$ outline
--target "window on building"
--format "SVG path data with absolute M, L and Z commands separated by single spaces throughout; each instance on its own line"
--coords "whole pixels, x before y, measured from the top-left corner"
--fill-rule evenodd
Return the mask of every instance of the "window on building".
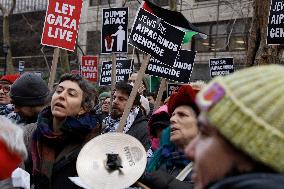
M 98 54 L 100 54 L 101 50 L 101 32 L 99 31 L 87 31 L 87 54 L 93 55 Z
M 95 6 L 102 5 L 113 4 L 117 1 L 113 0 L 90 0 L 89 3 L 90 1 L 90 6 Z
M 200 30 L 208 35 L 208 38 L 204 40 L 205 39 L 196 39 L 195 44 L 195 48 L 198 52 L 231 51 L 245 51 L 247 48 L 247 44 L 248 26 L 250 22 L 250 19 L 240 19 L 235 21 L 233 20 L 219 22 L 217 27 L 216 22 L 205 23 L 195 24 Z
M 149 0 L 156 5 L 161 7 L 164 6 L 169 6 L 169 0 Z M 176 0 L 176 4 L 178 5 L 181 4 L 181 0 Z

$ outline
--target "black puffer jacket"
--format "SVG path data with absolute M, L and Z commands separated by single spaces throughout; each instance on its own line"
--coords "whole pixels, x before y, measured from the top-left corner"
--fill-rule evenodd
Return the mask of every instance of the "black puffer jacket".
M 205 188 L 208 189 L 283 189 L 284 187 L 284 175 L 282 174 L 259 173 L 251 173 L 249 174 L 245 174 L 238 176 L 230 177 L 226 178 L 207 187 Z
M 140 181 L 147 186 L 154 189 L 193 189 L 194 186 L 192 182 L 188 181 L 181 181 L 175 178 L 176 177 L 164 171 L 159 170 L 151 173 L 148 173 L 144 174 L 144 176 L 140 178 Z

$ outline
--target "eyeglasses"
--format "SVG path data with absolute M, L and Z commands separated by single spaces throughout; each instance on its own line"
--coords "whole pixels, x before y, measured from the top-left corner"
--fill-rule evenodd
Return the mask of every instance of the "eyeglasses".
M 3 90 L 4 93 L 8 93 L 10 90 L 10 85 L 1 85 L 0 83 L 0 90 Z
M 110 104 L 110 101 L 106 101 L 106 100 L 101 104 Z
M 128 80 L 128 82 L 129 84 L 134 83 L 135 83 L 135 80 Z

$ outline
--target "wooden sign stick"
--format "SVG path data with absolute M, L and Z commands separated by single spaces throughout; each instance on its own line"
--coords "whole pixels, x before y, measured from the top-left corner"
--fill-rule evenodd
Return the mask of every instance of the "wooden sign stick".
M 109 112 L 113 111 L 112 110 L 113 94 L 115 88 L 116 80 L 116 54 L 114 53 L 112 53 L 112 65 L 111 80 L 111 89 L 110 104 L 110 108 Z
M 139 187 L 143 188 L 144 189 L 151 189 L 149 187 L 140 182 L 136 182 L 135 184 Z
M 193 163 L 191 162 L 176 176 L 176 180 L 177 179 L 181 181 L 183 181 L 186 177 L 191 171 L 193 166 Z
M 154 108 L 153 112 L 158 109 L 161 103 L 162 96 L 164 91 L 166 90 L 167 82 L 165 78 L 162 78 L 159 89 L 156 99 L 154 106 Z
M 139 88 L 146 69 L 148 65 L 150 59 L 150 55 L 147 55 L 147 56 L 142 64 L 138 73 L 138 75 L 133 88 L 132 89 L 131 93 L 127 102 L 126 107 L 124 110 L 123 114 L 119 123 L 119 128 L 118 126 L 117 132 L 123 132 L 123 130 L 125 126 L 126 121 L 131 109 L 137 93 L 138 89 Z
M 51 69 L 49 77 L 48 88 L 51 90 L 53 90 L 53 87 L 56 74 L 57 67 L 59 55 L 59 49 L 57 46 L 54 50 L 53 58 L 52 63 Z

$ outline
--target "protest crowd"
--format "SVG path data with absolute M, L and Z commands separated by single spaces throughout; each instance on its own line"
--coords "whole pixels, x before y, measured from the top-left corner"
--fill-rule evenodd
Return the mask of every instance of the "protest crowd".
M 209 64 L 213 69 L 211 81 L 190 81 L 196 51 L 181 49 L 181 44 L 186 34 L 180 28 L 188 29 L 188 22 L 181 14 L 163 9 L 147 1 L 142 1 L 128 41 L 133 47 L 143 51 L 147 55 L 139 70 L 133 69 L 132 60 L 121 59 L 101 62 L 100 82 L 97 76 L 98 60 L 87 56 L 83 57 L 80 73 L 64 73 L 56 79 L 50 74 L 49 83 L 30 71 L 19 74 L 4 74 L 0 79 L 0 189 L 111 189 L 231 189 L 284 189 L 284 67 L 280 65 L 265 65 L 246 68 L 234 71 L 233 58 L 210 59 Z M 54 11 L 48 12 L 43 37 L 42 44 L 74 51 L 82 3 L 69 1 L 61 4 L 56 1 L 53 5 Z M 103 9 L 106 31 L 113 27 L 115 31 L 106 34 L 102 40 L 105 53 L 127 53 L 125 31 L 128 9 L 124 7 L 115 9 Z M 153 91 L 149 86 L 148 75 L 160 77 L 160 88 Z M 205 36 L 197 28 L 194 35 Z M 172 86 L 165 87 L 168 81 L 175 81 Z M 66 46 L 60 46 L 61 40 L 65 40 Z M 180 19 L 184 19 L 183 26 L 179 25 Z
M 139 181 L 151 188 L 192 188 L 199 189 L 208 188 L 212 189 L 231 188 L 283 188 L 284 184 L 283 139 L 283 113 L 282 109 L 284 102 L 282 96 L 284 88 L 282 84 L 284 68 L 272 65 L 268 66 L 248 68 L 225 77 L 218 77 L 207 84 L 194 83 L 183 85 L 162 102 L 156 110 L 150 112 L 150 103 L 147 98 L 146 87 L 141 83 L 141 91 L 136 96 L 123 131 L 139 140 L 147 152 L 147 166 Z M 0 125 L 1 163 L 0 184 L 1 188 L 12 188 L 12 172 L 20 168 L 31 174 L 30 183 L 34 188 L 59 188 L 63 185 L 67 188 L 80 188 L 67 178 L 76 175 L 76 159 L 81 149 L 89 140 L 105 133 L 116 132 L 124 110 L 134 84 L 131 78 L 128 83 L 123 81 L 116 83 L 114 91 L 105 91 L 98 94 L 91 83 L 78 74 L 63 74 L 52 92 L 40 77 L 30 73 L 25 73 L 21 75 L 6 75 L 1 78 L 1 121 Z M 193 167 L 181 180 L 177 178 L 180 172 L 189 165 Z M 111 95 L 113 100 L 111 105 L 110 99 Z

